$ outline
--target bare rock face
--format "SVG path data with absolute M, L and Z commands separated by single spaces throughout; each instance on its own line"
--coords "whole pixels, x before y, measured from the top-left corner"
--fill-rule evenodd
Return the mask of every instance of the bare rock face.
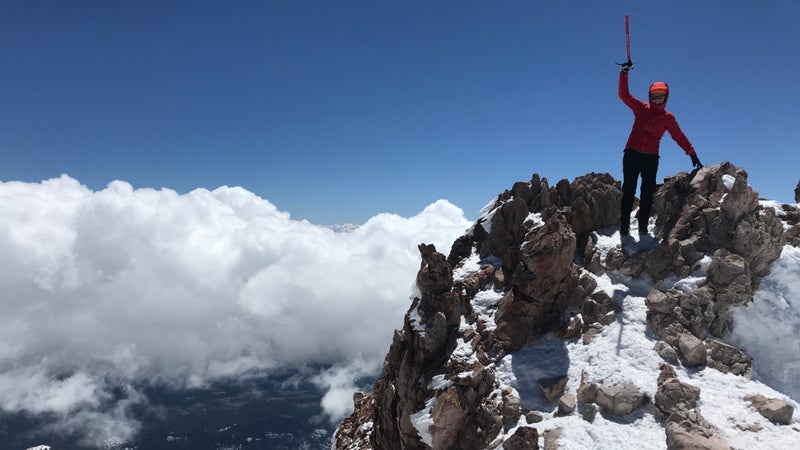
M 621 307 L 603 291 L 597 291 L 592 294 L 582 302 L 580 312 L 583 322 L 583 331 L 586 332 L 594 324 L 607 325 L 611 323 L 615 320 L 615 314 L 621 313 Z
M 742 220 L 737 226 L 734 233 L 734 240 L 731 250 L 736 253 L 743 256 L 750 265 L 753 273 L 760 277 L 766 276 L 769 272 L 768 268 L 780 255 L 784 243 L 782 223 L 772 208 L 763 209 L 763 215 L 751 215 Z
M 549 429 L 544 432 L 544 450 L 558 450 L 559 446 L 559 440 L 561 436 L 561 428 L 552 428 L 554 429 Z

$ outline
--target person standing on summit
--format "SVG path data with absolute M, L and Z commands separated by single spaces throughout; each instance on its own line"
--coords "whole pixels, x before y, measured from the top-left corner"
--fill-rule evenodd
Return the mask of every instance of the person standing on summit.
M 635 118 L 629 138 L 625 146 L 623 161 L 623 178 L 620 233 L 623 238 L 629 235 L 630 220 L 637 183 L 640 175 L 642 179 L 640 195 L 640 206 L 638 215 L 639 235 L 647 234 L 647 228 L 652 208 L 659 158 L 659 149 L 660 141 L 665 131 L 669 131 L 672 138 L 691 158 L 694 168 L 701 168 L 702 165 L 691 143 L 680 128 L 674 115 L 665 109 L 670 89 L 666 82 L 654 82 L 649 89 L 649 103 L 642 102 L 630 93 L 628 85 L 629 72 L 634 65 L 629 61 L 623 64 L 620 72 L 618 93 L 621 100 L 633 111 Z

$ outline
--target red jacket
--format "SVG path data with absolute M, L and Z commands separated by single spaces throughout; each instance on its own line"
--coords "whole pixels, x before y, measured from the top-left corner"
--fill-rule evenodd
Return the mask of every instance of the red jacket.
M 669 131 L 672 138 L 689 156 L 696 153 L 691 143 L 680 128 L 674 115 L 665 109 L 666 101 L 660 105 L 645 103 L 631 95 L 628 86 L 628 73 L 620 71 L 619 86 L 619 98 L 634 112 L 635 118 L 630 135 L 625 147 L 627 149 L 632 149 L 642 152 L 658 155 L 660 141 L 665 131 Z

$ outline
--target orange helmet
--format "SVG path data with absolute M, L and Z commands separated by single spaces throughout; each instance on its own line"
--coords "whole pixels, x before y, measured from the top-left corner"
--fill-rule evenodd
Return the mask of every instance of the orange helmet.
M 669 91 L 668 83 L 664 82 L 655 82 L 650 86 L 649 90 L 649 94 L 664 94 L 668 95 Z

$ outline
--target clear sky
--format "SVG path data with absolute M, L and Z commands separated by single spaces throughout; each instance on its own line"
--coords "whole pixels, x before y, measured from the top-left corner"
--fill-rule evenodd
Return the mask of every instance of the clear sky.
M 617 97 L 618 62 L 625 60 L 624 13 L 630 14 L 633 61 L 631 92 L 644 99 L 649 83 L 662 79 L 671 85 L 669 106 L 705 164 L 729 161 L 749 171 L 751 185 L 765 197 L 789 203 L 800 175 L 800 57 L 800 3 L 795 0 L 745 1 L 435 1 L 79 1 L 1 1 L 0 6 L 0 179 L 36 182 L 66 173 L 96 191 L 118 178 L 140 187 L 169 188 L 182 193 L 199 187 L 242 186 L 297 218 L 319 224 L 360 223 L 382 211 L 411 216 L 442 197 L 459 206 L 472 220 L 492 197 L 536 172 L 555 182 L 594 171 L 621 177 L 621 155 L 634 117 Z M 665 135 L 659 177 L 691 168 L 689 158 Z

